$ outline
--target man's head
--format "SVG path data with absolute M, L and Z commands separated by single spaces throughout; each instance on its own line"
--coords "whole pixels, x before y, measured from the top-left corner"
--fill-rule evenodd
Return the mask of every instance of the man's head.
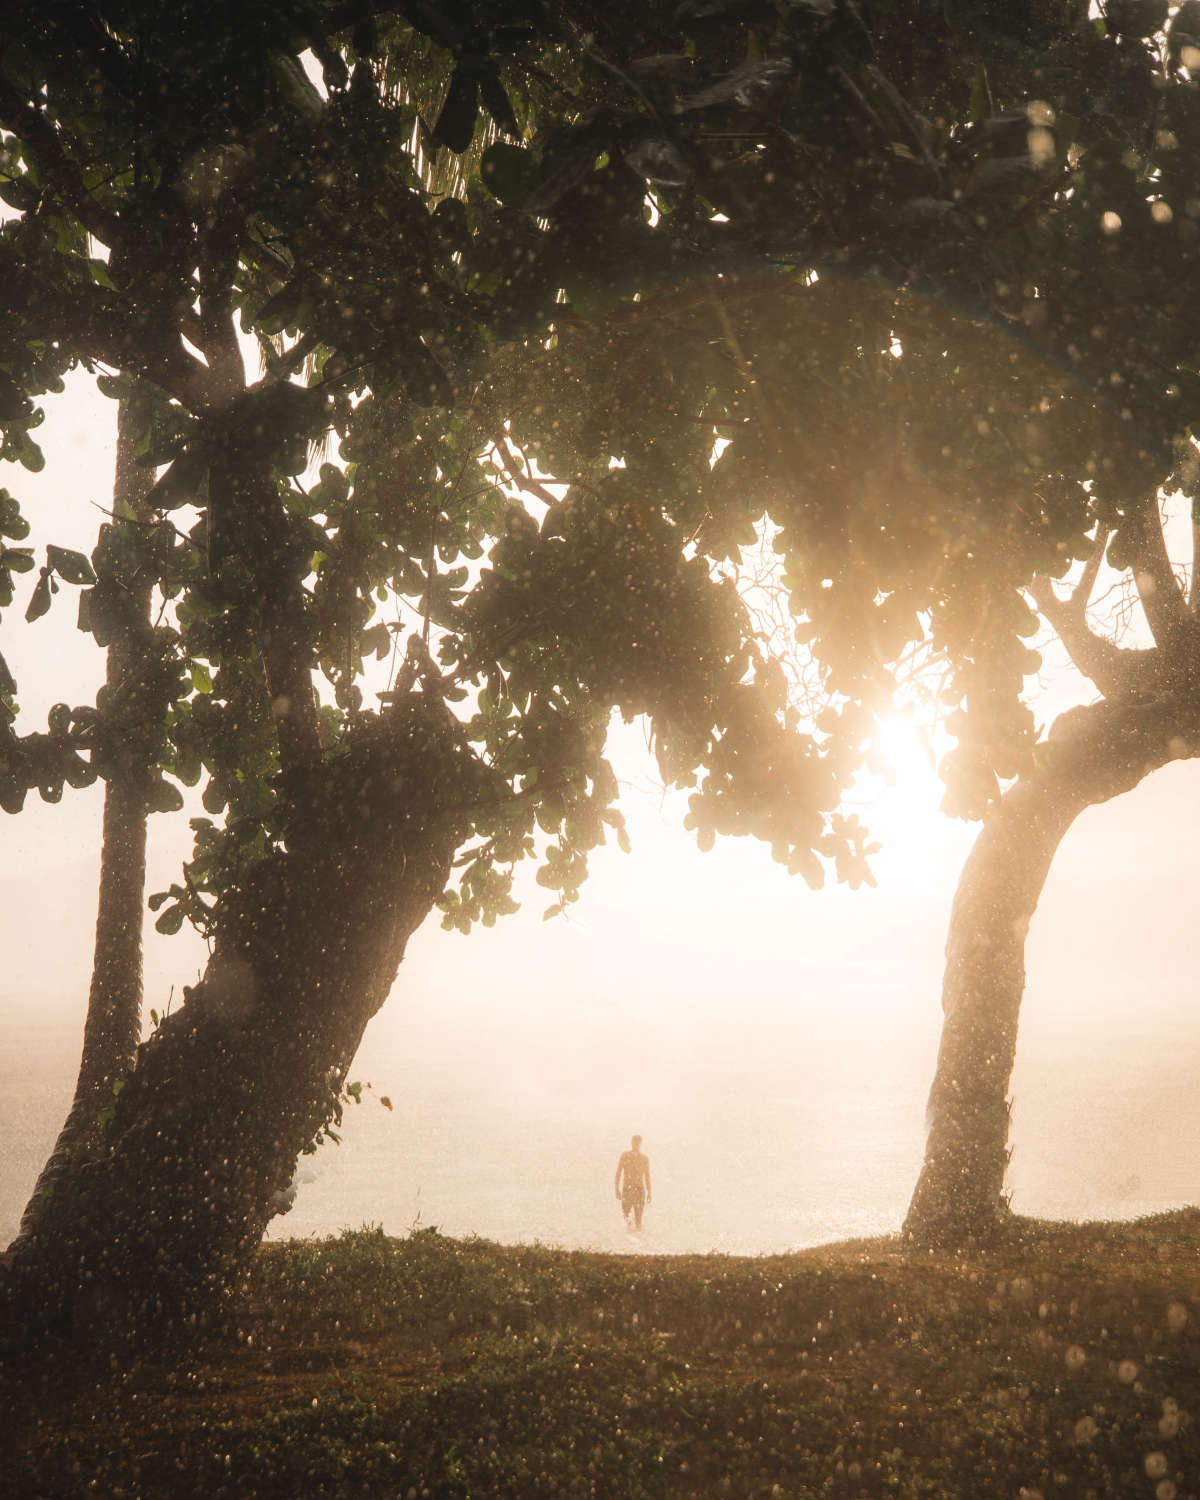
M 632 1146 L 634 1150 L 639 1150 L 642 1143 L 642 1137 L 636 1134 L 632 1136 Z

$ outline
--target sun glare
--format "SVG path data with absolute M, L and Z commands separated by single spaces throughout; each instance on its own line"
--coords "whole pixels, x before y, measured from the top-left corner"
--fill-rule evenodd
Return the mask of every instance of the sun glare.
M 931 732 L 917 723 L 912 717 L 897 714 L 889 717 L 881 723 L 876 739 L 876 745 L 885 766 L 884 774 L 887 781 L 920 780 L 936 773 L 936 761 Z
M 863 774 L 861 791 L 866 803 L 865 820 L 885 837 L 885 844 L 928 836 L 930 822 L 940 817 L 939 806 L 944 789 L 936 768 L 940 752 L 935 745 L 935 731 L 911 715 L 893 714 L 881 722 L 874 740 L 875 768 Z

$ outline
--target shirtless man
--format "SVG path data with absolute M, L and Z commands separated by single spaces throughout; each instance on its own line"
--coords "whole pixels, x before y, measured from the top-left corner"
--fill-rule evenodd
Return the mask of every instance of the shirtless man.
M 633 1214 L 633 1228 L 641 1230 L 644 1207 L 651 1201 L 651 1183 L 648 1157 L 640 1150 L 642 1139 L 641 1135 L 633 1135 L 630 1149 L 622 1153 L 619 1160 L 614 1181 L 615 1195 L 621 1203 L 626 1223 Z

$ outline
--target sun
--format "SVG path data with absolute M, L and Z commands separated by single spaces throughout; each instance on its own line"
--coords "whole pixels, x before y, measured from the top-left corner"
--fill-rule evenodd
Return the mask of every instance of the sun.
M 874 740 L 874 746 L 884 766 L 885 781 L 920 780 L 936 774 L 936 757 L 932 731 L 918 723 L 914 716 L 895 712 L 880 721 Z
M 906 845 L 910 839 L 927 836 L 932 822 L 940 817 L 939 807 L 945 789 L 936 769 L 942 748 L 937 742 L 937 731 L 913 714 L 899 712 L 880 719 L 872 742 L 871 769 L 863 773 L 859 790 L 865 801 L 865 822 L 884 839 L 885 846 L 893 842 Z

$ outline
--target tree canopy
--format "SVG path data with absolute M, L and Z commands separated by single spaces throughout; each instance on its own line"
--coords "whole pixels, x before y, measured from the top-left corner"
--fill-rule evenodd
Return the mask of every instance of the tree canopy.
M 34 787 L 50 800 L 130 756 L 143 763 L 156 809 L 179 808 L 178 788 L 208 774 L 204 805 L 224 826 L 199 827 L 198 859 L 161 921 L 204 920 L 204 896 L 284 832 L 283 784 L 297 788 L 362 715 L 362 663 L 407 637 L 408 678 L 459 696 L 502 651 L 517 673 L 495 667 L 469 731 L 503 781 L 525 793 L 520 812 L 493 793 L 476 829 L 490 854 L 471 868 L 466 910 L 479 915 L 504 888 L 491 869 L 525 847 L 511 829 L 561 824 L 562 767 L 595 769 L 611 799 L 588 739 L 562 725 L 601 723 L 612 702 L 633 713 L 667 701 L 657 733 L 686 775 L 704 758 L 706 734 L 754 698 L 742 682 L 755 652 L 730 591 L 712 588 L 702 563 L 682 556 L 661 501 L 629 477 L 603 475 L 605 499 L 573 523 L 570 495 L 538 532 L 481 474 L 509 416 L 489 371 L 500 348 L 519 382 L 522 348 L 587 296 L 610 304 L 648 284 L 713 273 L 722 237 L 647 223 L 644 184 L 676 132 L 644 83 L 581 38 L 581 17 L 522 7 L 351 20 L 318 7 L 248 9 L 215 37 L 206 6 L 174 16 L 69 6 L 14 19 L 6 64 L 7 200 L 19 212 L 4 225 L 7 400 L 2 455 L 36 467 L 37 398 L 81 362 L 139 416 L 141 462 L 160 473 L 150 498 L 155 524 L 107 527 L 92 561 L 55 545 L 47 553 L 25 615 L 36 620 L 63 584 L 81 588 L 80 624 L 105 646 L 123 630 L 129 582 L 149 577 L 167 605 L 148 645 L 139 691 L 55 710 L 45 733 L 6 728 L 2 805 L 14 811 Z M 778 63 L 727 65 L 741 28 L 722 25 L 697 70 L 695 116 L 741 119 L 776 82 Z M 812 745 L 790 740 L 799 786 L 784 850 L 808 853 L 837 794 Z M 440 143 L 465 152 L 477 133 L 517 133 L 516 107 L 537 141 L 533 150 L 494 140 L 465 196 L 432 157 Z M 504 587 L 509 561 L 538 537 L 541 621 Z M 34 566 L 17 500 L 5 495 L 5 578 Z M 315 486 L 300 482 L 311 446 L 337 432 L 348 468 L 326 463 Z M 577 821 L 556 865 L 565 877 L 601 829 L 597 815 Z M 799 15 L 795 43 L 839 47 L 818 10 Z M 713 438 L 701 422 L 677 459 L 704 468 Z M 547 447 L 559 418 L 550 401 L 521 438 Z M 246 373 L 246 338 L 255 339 L 266 373 Z M 751 737 L 757 744 L 776 704 L 766 697 Z M 314 666 L 331 690 L 309 707 Z M 379 592 L 408 606 L 385 620 Z
M 18 497 L 0 495 L 0 605 L 36 621 L 67 588 L 99 646 L 137 635 L 138 669 L 91 704 L 56 706 L 44 731 L 20 725 L 13 675 L 0 663 L 0 807 L 135 768 L 152 808 L 180 812 L 184 787 L 204 783 L 193 860 L 158 904 L 164 931 L 192 919 L 214 943 L 207 975 L 139 1056 L 105 1139 L 60 1210 L 124 1245 L 122 1296 L 155 1264 L 182 1300 L 252 1245 L 393 976 L 407 935 L 439 898 L 450 926 L 507 910 L 513 862 L 542 848 L 542 881 L 563 903 L 576 895 L 590 849 L 620 823 L 602 743 L 610 711 L 650 714 L 664 774 L 694 788 L 690 818 L 701 839 L 749 831 L 808 880 L 866 878 L 867 831 L 837 809 L 914 650 L 941 655 L 956 747 L 946 766 L 950 810 L 977 817 L 1046 756 L 1021 689 L 1036 665 L 1034 601 L 1101 691 L 1189 694 L 1195 617 L 1175 582 L 1159 521 L 1159 490 L 1194 485 L 1199 6 L 1111 3 L 1098 19 L 1073 0 L 960 6 L 691 0 L 668 9 L 537 3 L 248 3 L 231 10 L 58 0 L 12 11 L 0 60 L 0 197 L 0 456 L 37 469 L 39 402 L 82 366 L 124 407 L 152 482 L 142 513 L 114 511 L 91 558 L 58 544 L 32 555 Z M 737 566 L 765 517 L 821 691 L 811 715 L 736 593 Z M 1103 550 L 1132 577 L 1155 640 L 1151 677 L 1086 627 L 1086 591 L 1067 609 L 1046 582 L 1082 562 L 1092 583 Z M 53 1285 L 102 1253 L 77 1229 L 53 1260 Z M 219 1113 L 200 1187 L 182 1142 Z M 264 1073 L 263 1051 L 286 1037 L 293 1072 L 287 1086 Z M 130 607 L 148 586 L 158 608 L 148 630 Z M 147 1166 L 172 1145 L 173 1174 Z
M 60 583 L 84 587 L 80 622 L 104 645 L 120 627 L 121 571 L 153 575 L 176 607 L 158 628 L 154 705 L 56 711 L 47 734 L 6 739 L 4 806 L 90 778 L 136 732 L 162 808 L 179 804 L 169 779 L 212 775 L 205 806 L 255 841 L 278 762 L 311 760 L 360 714 L 363 657 L 387 657 L 398 634 L 375 591 L 410 601 L 401 615 L 456 690 L 478 682 L 498 639 L 557 671 L 504 574 L 508 553 L 536 553 L 530 588 L 580 596 L 560 557 L 582 545 L 597 597 L 618 598 L 638 528 L 657 515 L 662 545 L 640 562 L 670 596 L 664 556 L 732 562 L 769 510 L 791 594 L 837 709 L 803 782 L 775 800 L 808 807 L 808 835 L 780 842 L 817 879 L 812 854 L 904 652 L 929 639 L 949 659 L 961 746 L 948 764 L 952 811 L 976 814 L 1030 755 L 1035 727 L 1018 700 L 1036 624 L 1021 586 L 1087 555 L 1098 517 L 1128 559 L 1148 493 L 1188 475 L 1194 181 L 1195 92 L 1185 67 L 1190 8 L 1155 43 L 1155 6 L 1092 24 L 1073 5 L 1030 7 L 1001 48 L 986 6 L 955 21 L 913 9 L 812 3 L 788 8 L 687 4 L 651 21 L 519 5 L 352 18 L 321 7 L 249 9 L 214 41 L 206 15 L 32 13 L 6 63 L 10 218 L 3 241 L 9 339 L 3 455 L 37 465 L 35 398 L 81 359 L 143 412 L 142 461 L 159 469 L 156 526 L 105 533 L 97 581 L 87 560 L 52 547 L 27 610 L 36 617 Z M 651 706 L 595 599 L 571 620 L 601 705 Z M 677 681 L 660 733 L 664 762 L 694 772 L 710 725 L 693 722 L 714 684 Z M 573 488 L 524 519 L 479 473 L 516 451 Z M 265 634 L 265 687 L 229 707 L 246 642 L 272 608 L 290 622 Z M 268 713 L 313 663 L 332 688 L 316 723 Z M 507 674 L 494 672 L 475 728 L 493 756 L 520 716 L 495 711 Z M 732 609 L 708 659 L 744 652 L 731 681 L 753 674 L 754 642 Z M 278 515 L 251 504 L 233 471 L 256 468 L 285 486 Z M 5 498 L 7 577 L 32 565 L 16 500 Z M 346 461 L 301 484 L 310 444 L 334 430 Z M 267 372 L 247 377 L 234 319 L 257 340 Z M 197 893 L 229 840 L 204 830 Z M 458 183 L 443 157 L 475 142 Z M 472 567 L 498 535 L 497 567 Z M 680 636 L 642 629 L 641 649 Z M 698 821 L 715 825 L 716 783 Z

